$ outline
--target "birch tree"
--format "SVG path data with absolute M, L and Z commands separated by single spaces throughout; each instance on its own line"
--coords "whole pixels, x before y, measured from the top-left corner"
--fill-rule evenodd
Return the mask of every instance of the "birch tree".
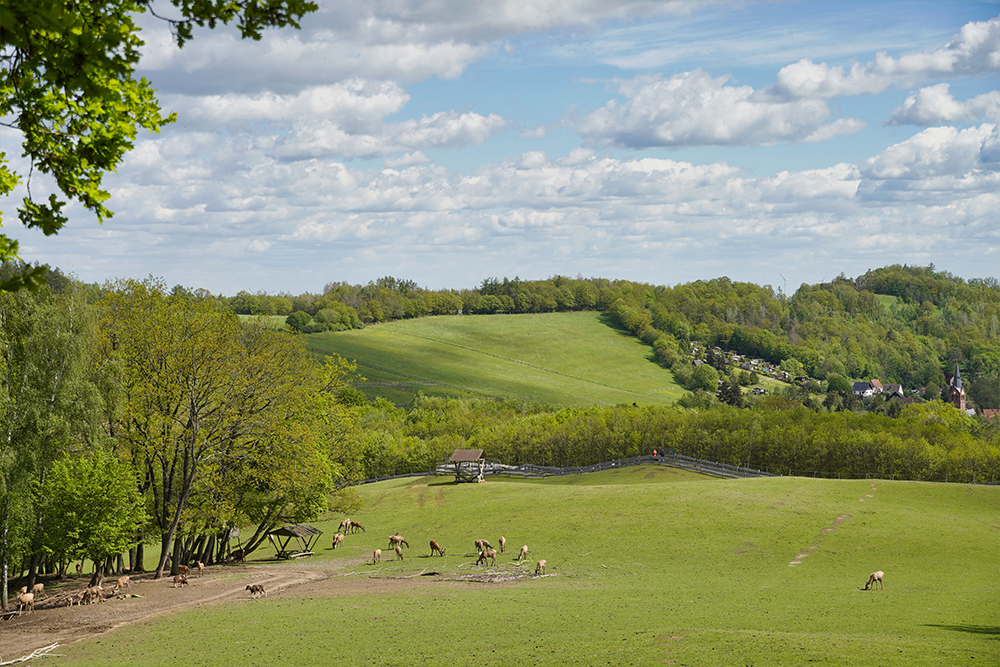
M 89 373 L 88 359 L 91 325 L 85 305 L 72 290 L 66 295 L 57 297 L 44 287 L 34 294 L 26 290 L 0 294 L 0 577 L 2 581 L 0 600 L 6 609 L 10 564 L 32 554 L 31 573 L 33 577 L 40 547 L 37 528 L 40 517 L 36 507 L 33 489 L 43 484 L 54 460 L 64 451 L 89 447 L 100 437 L 100 399 Z

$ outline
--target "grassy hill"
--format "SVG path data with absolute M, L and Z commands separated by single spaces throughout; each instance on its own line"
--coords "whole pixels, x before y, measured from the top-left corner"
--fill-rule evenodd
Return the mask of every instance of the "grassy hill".
M 408 402 L 418 389 L 428 395 L 516 397 L 531 401 L 570 405 L 614 404 L 625 403 L 656 404 L 669 403 L 684 394 L 671 373 L 653 362 L 650 348 L 625 332 L 609 326 L 606 315 L 591 312 L 545 314 L 431 317 L 391 322 L 352 331 L 308 335 L 308 347 L 319 354 L 335 353 L 358 362 L 359 372 L 369 381 L 360 387 L 369 396 L 382 396 L 397 404 Z
M 996 555 L 1000 549 L 1000 488 L 952 484 L 776 478 L 717 480 L 658 466 L 645 466 L 546 481 L 490 479 L 486 484 L 454 485 L 449 477 L 410 478 L 361 487 L 365 508 L 352 517 L 368 527 L 335 551 L 328 548 L 340 516 L 315 524 L 326 532 L 311 561 L 266 567 L 338 567 L 340 574 L 298 593 L 292 588 L 256 603 L 207 606 L 118 630 L 98 640 L 60 648 L 59 665 L 117 664 L 210 665 L 257 664 L 320 664 L 437 665 L 446 664 L 553 665 L 801 665 L 815 662 L 851 666 L 988 665 L 1000 662 L 999 588 Z M 508 538 L 508 551 L 490 568 L 476 567 L 473 540 L 486 537 L 496 546 L 501 533 Z M 372 548 L 386 548 L 387 536 L 398 530 L 411 542 L 403 560 L 370 565 Z M 884 591 L 861 590 L 873 569 L 885 571 Z M 428 557 L 429 538 L 447 548 L 446 557 Z M 547 578 L 528 577 L 541 557 L 547 560 Z M 529 545 L 529 564 L 513 561 L 521 544 Z

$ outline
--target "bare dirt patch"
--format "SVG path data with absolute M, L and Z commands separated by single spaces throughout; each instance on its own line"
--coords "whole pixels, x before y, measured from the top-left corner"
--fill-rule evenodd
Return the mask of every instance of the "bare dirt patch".
M 80 593 L 88 582 L 87 578 L 70 579 L 65 585 L 55 582 L 46 585 L 46 593 L 37 604 L 34 612 L 22 614 L 0 622 L 0 662 L 24 656 L 37 649 L 56 643 L 63 645 L 98 635 L 161 613 L 210 604 L 249 602 L 249 592 L 244 588 L 249 584 L 263 584 L 269 596 L 306 584 L 334 576 L 335 571 L 320 568 L 221 566 L 207 568 L 203 577 L 190 576 L 188 585 L 174 588 L 172 578 L 154 580 L 151 575 L 132 576 L 131 594 L 120 598 L 109 598 L 102 603 L 70 607 L 53 605 L 69 592 Z M 114 584 L 114 578 L 104 580 L 108 591 Z

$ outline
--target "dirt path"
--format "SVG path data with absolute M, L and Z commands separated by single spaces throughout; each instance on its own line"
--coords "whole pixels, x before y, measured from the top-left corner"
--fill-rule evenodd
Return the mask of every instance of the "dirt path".
M 109 598 L 104 603 L 69 607 L 52 607 L 52 602 L 66 593 L 83 591 L 87 578 L 71 579 L 67 584 L 47 590 L 33 613 L 28 613 L 0 622 L 0 663 L 29 654 L 36 649 L 56 643 L 63 645 L 98 635 L 158 614 L 203 605 L 230 603 L 239 604 L 252 602 L 246 589 L 247 584 L 263 584 L 269 596 L 286 594 L 292 588 L 330 578 L 337 574 L 334 568 L 283 565 L 274 566 L 223 566 L 207 568 L 203 577 L 189 576 L 189 585 L 175 588 L 171 579 L 153 580 L 151 574 L 132 579 L 131 596 L 119 599 Z
M 838 516 L 829 527 L 822 529 L 814 544 L 796 555 L 794 559 L 789 562 L 789 566 L 792 567 L 802 564 L 803 560 L 820 548 L 820 544 L 827 535 L 835 530 L 845 521 L 851 518 L 851 515 L 845 513 Z M 865 502 L 866 498 L 870 499 L 874 498 L 874 494 L 877 489 L 873 481 L 869 486 L 871 492 L 859 498 L 859 502 Z

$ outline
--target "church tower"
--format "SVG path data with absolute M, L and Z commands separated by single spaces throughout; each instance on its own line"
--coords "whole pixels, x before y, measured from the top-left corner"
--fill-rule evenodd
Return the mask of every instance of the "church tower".
M 966 410 L 966 394 L 961 377 L 958 363 L 956 363 L 955 373 L 950 382 L 948 390 L 948 401 L 952 403 L 957 408 L 963 412 Z

